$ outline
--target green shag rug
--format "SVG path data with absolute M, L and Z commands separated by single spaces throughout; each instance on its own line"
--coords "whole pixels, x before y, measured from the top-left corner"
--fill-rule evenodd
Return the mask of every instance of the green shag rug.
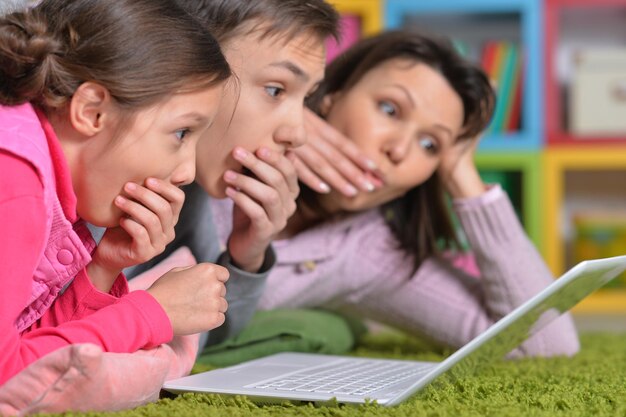
M 497 361 L 477 374 L 454 382 L 443 381 L 427 388 L 399 406 L 383 407 L 378 405 L 317 407 L 310 405 L 256 405 L 242 397 L 229 397 L 214 395 L 186 394 L 172 399 L 163 399 L 158 402 L 129 411 L 113 413 L 67 413 L 63 416 L 109 416 L 124 417 L 157 416 L 169 417 L 222 416 L 234 417 L 245 416 L 306 416 L 317 417 L 395 416 L 454 417 L 479 416 L 565 416 L 569 417 L 582 416 L 626 416 L 626 334 L 589 333 L 581 336 L 582 350 L 575 358 L 529 359 L 514 361 Z M 420 341 L 397 334 L 366 335 L 353 354 L 363 356 L 422 360 L 440 360 L 452 352 L 437 350 Z M 199 367 L 195 371 L 205 370 Z

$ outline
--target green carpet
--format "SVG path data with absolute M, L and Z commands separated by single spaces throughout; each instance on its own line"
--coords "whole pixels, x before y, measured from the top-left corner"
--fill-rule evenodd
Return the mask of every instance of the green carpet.
M 289 405 L 257 406 L 244 398 L 189 394 L 172 399 L 167 399 L 130 411 L 114 413 L 66 413 L 65 416 L 109 416 L 128 417 L 151 416 L 175 417 L 200 416 L 317 416 L 321 417 L 392 416 L 442 417 L 489 416 L 505 417 L 510 416 L 626 416 L 626 335 L 591 333 L 582 336 L 582 351 L 575 358 L 527 359 L 516 361 L 497 361 L 478 374 L 452 382 L 441 382 L 424 390 L 401 405 L 389 408 L 373 404 L 359 407 L 349 406 L 316 407 L 309 405 L 301 406 Z M 395 334 L 365 336 L 354 355 L 422 360 L 440 360 L 451 352 L 438 351 L 419 341 Z

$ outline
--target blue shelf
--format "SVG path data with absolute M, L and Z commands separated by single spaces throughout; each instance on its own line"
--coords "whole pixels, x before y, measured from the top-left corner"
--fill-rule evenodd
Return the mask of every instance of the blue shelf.
M 519 132 L 497 134 L 493 134 L 483 137 L 479 145 L 479 151 L 535 151 L 541 149 L 541 137 L 539 133 L 531 134 L 523 131 Z
M 456 15 L 517 13 L 520 17 L 520 38 L 525 51 L 524 84 L 522 111 L 522 128 L 518 133 L 498 135 L 492 135 L 484 138 L 480 146 L 482 151 L 499 150 L 518 150 L 533 151 L 542 149 L 543 115 L 543 100 L 540 93 L 544 90 L 541 73 L 543 66 L 543 49 L 541 41 L 543 29 L 541 0 L 386 0 L 384 4 L 385 22 L 385 29 L 395 29 L 403 27 L 407 16 L 417 16 L 431 14 L 451 14 Z M 442 35 L 446 34 L 444 29 Z

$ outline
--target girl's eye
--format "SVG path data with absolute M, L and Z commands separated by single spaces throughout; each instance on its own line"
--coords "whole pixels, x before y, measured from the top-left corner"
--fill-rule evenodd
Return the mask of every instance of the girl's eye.
M 382 112 L 390 116 L 395 116 L 397 113 L 396 107 L 391 103 L 387 101 L 383 101 L 379 102 L 379 107 Z
M 268 86 L 264 87 L 266 92 L 270 97 L 275 98 L 279 97 L 284 91 L 284 89 L 280 87 L 274 86 Z
M 175 132 L 175 134 L 177 138 L 179 141 L 183 141 L 186 136 L 190 133 L 190 129 L 188 128 L 183 128 L 185 129 L 180 129 Z
M 437 146 L 435 140 L 434 141 L 431 137 L 425 136 L 427 137 L 420 137 L 419 140 L 419 146 L 425 150 L 429 153 L 434 154 L 437 150 Z

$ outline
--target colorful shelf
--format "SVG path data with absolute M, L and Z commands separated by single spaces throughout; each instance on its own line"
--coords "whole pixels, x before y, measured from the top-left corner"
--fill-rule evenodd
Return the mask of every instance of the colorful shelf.
M 522 152 L 502 154 L 500 153 L 489 153 L 481 152 L 477 154 L 475 159 L 479 170 L 496 170 L 505 172 L 518 172 L 521 176 L 521 206 L 518 208 L 521 212 L 521 220 L 529 236 L 541 252 L 543 250 L 541 205 L 540 202 L 540 194 L 537 190 L 541 188 L 541 155 L 537 152 Z M 516 199 L 511 196 L 514 201 Z

